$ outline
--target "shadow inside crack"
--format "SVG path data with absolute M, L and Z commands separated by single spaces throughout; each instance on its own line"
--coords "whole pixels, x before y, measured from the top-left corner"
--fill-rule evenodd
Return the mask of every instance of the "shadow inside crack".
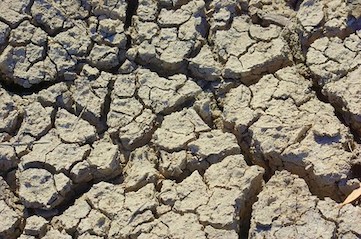
M 1 87 L 5 89 L 6 91 L 19 96 L 24 96 L 29 95 L 40 92 L 42 90 L 46 89 L 55 84 L 59 82 L 57 81 L 51 81 L 53 82 L 44 81 L 37 84 L 33 85 L 29 88 L 25 88 L 22 86 L 11 81 L 12 80 L 7 80 L 5 77 L 0 75 L 0 83 Z
M 132 22 L 132 18 L 135 14 L 137 10 L 139 2 L 138 0 L 127 0 L 126 18 L 124 26 L 125 29 L 127 29 L 131 26 Z
M 356 178 L 360 180 L 361 180 L 361 163 L 358 163 L 351 166 L 351 168 L 352 178 Z
M 355 17 L 351 16 L 351 18 L 350 16 L 347 22 L 347 26 L 352 29 L 353 32 L 355 32 L 359 30 L 361 30 L 361 18 L 357 18 L 357 20 Z

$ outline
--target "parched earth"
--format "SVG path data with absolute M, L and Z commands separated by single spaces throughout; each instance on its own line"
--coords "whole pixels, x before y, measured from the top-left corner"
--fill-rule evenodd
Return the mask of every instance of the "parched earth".
M 0 239 L 50 239 L 191 238 L 224 239 L 241 238 L 341 238 L 346 239 L 361 238 L 361 204 L 338 206 L 361 182 L 361 0 L 78 0 L 0 0 Z

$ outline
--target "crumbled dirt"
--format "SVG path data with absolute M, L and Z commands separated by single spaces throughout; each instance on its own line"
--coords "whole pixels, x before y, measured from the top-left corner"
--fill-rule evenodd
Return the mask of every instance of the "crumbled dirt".
M 0 216 L 0 239 L 74 238 L 78 239 L 159 238 L 200 238 L 211 239 L 228 238 L 361 238 L 360 222 L 361 210 L 359 202 L 337 207 L 361 182 L 361 1 L 338 0 L 69 0 L 2 0 L 0 6 Z

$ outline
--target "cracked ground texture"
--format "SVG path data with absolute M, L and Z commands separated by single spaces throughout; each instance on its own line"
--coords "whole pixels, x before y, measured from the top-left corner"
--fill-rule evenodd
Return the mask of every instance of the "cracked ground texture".
M 361 238 L 361 204 L 338 206 L 361 182 L 361 0 L 81 0 L 0 0 L 0 239 L 58 239 L 199 238 L 211 239 L 254 238 L 299 238 L 352 239 Z

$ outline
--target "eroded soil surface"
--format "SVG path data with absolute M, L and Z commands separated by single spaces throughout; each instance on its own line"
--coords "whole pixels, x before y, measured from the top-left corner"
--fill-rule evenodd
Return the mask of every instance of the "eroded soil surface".
M 361 208 L 358 203 L 337 207 L 361 183 L 361 2 L 357 0 L 96 0 L 0 0 L 0 239 L 71 238 L 85 239 L 108 238 L 205 238 L 209 239 L 256 238 L 361 238 Z

